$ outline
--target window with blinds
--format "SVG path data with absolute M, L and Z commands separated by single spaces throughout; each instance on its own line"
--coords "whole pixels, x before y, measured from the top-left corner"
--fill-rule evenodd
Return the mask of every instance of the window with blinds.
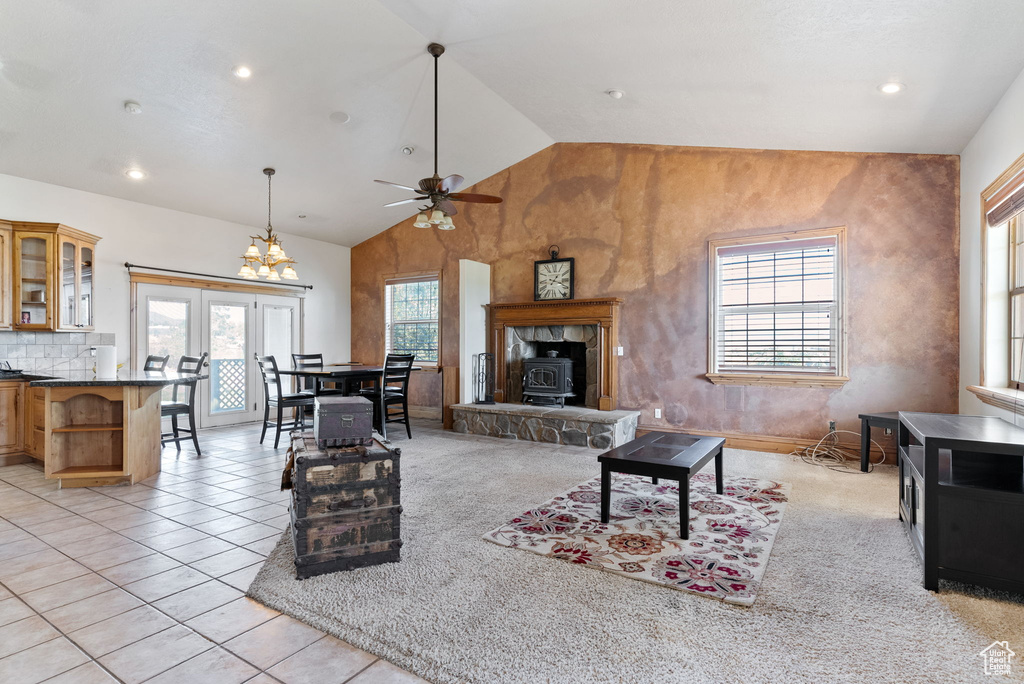
M 1010 251 L 1009 286 L 1010 312 L 1010 374 L 1009 387 L 1020 390 L 1024 388 L 1024 224 L 1021 214 L 1009 219 Z
M 435 275 L 426 277 L 388 279 L 385 284 L 385 336 L 387 353 L 406 354 L 415 354 L 417 363 L 437 363 L 439 352 L 439 278 Z
M 829 232 L 809 231 L 807 235 L 763 236 L 743 241 L 720 241 L 712 244 L 713 306 L 711 344 L 712 342 L 712 373 L 807 374 L 837 376 L 841 374 L 841 292 L 840 255 L 842 231 L 838 229 Z

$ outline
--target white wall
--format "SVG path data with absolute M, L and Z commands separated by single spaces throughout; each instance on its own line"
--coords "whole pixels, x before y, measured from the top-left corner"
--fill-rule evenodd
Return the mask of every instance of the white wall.
M 475 381 L 473 374 L 473 356 L 487 351 L 486 307 L 490 302 L 491 268 L 489 264 L 463 259 L 459 259 L 460 275 L 460 403 L 473 402 Z
M 968 385 L 979 385 L 981 356 L 981 270 L 982 266 L 980 213 L 981 209 L 980 193 L 1016 160 L 1024 151 L 1024 71 L 1008 90 L 961 154 L 961 205 L 960 380 L 960 411 L 965 414 L 996 415 L 1012 420 L 1012 414 L 981 402 L 965 389 Z M 992 321 L 989 332 L 996 333 L 1005 327 L 1005 321 Z
M 0 219 L 59 222 L 101 237 L 96 252 L 96 332 L 115 333 L 119 362 L 127 362 L 129 355 L 130 296 L 128 271 L 123 266 L 124 262 L 224 276 L 235 276 L 241 263 L 239 258 L 258 228 L 0 174 Z M 342 246 L 281 233 L 285 250 L 296 262 L 300 282 L 314 286 L 305 296 L 305 350 L 323 352 L 325 358 L 343 362 L 350 358 L 350 249 Z

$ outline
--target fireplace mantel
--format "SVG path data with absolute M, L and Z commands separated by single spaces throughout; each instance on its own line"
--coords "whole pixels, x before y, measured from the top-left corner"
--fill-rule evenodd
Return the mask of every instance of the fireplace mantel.
M 617 386 L 618 372 L 616 351 L 618 332 L 618 309 L 623 300 L 619 298 L 601 298 L 597 299 L 585 299 L 489 304 L 491 334 L 490 338 L 491 352 L 495 354 L 495 400 L 503 403 L 506 399 L 508 359 L 504 358 L 508 346 L 506 337 L 510 328 L 523 326 L 578 325 L 594 325 L 598 327 L 598 407 L 602 410 L 615 410 L 617 406 Z

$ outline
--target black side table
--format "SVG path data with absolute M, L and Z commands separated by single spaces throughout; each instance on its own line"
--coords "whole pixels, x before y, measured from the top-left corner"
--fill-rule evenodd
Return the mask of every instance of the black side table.
M 886 412 L 884 413 L 862 414 L 858 415 L 861 420 L 861 461 L 860 468 L 862 472 L 868 472 L 869 466 L 869 455 L 871 439 L 871 427 L 886 428 L 890 428 L 895 435 L 899 422 L 899 412 Z

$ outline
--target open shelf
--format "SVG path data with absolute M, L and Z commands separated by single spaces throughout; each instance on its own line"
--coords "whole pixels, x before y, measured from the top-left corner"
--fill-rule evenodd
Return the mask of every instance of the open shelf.
M 103 477 L 122 474 L 123 470 L 121 466 L 101 466 L 86 465 L 82 466 L 71 466 L 51 473 L 51 477 L 70 478 Z
M 939 486 L 1024 494 L 1024 476 L 1019 471 L 1021 455 L 1014 455 L 981 454 L 975 455 L 959 453 L 955 456 L 949 449 L 940 449 L 938 460 L 938 482 Z M 916 472 L 917 476 L 923 479 L 925 470 L 923 446 L 913 445 L 908 447 L 900 446 L 901 453 Z
M 86 424 L 75 424 L 52 429 L 52 433 L 79 432 L 91 432 L 114 431 L 123 431 L 123 425 L 119 424 Z

